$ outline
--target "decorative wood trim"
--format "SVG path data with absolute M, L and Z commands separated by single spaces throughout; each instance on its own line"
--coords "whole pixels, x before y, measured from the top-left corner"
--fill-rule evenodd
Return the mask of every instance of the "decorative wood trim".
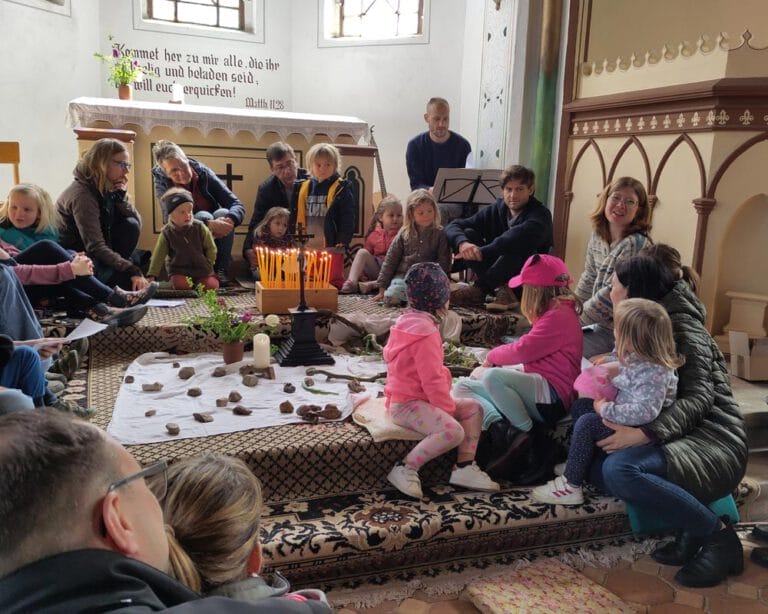
M 699 273 L 702 269 L 705 243 L 706 242 L 707 228 L 709 215 L 716 204 L 716 200 L 711 198 L 697 198 L 692 201 L 697 212 L 698 216 L 693 255 L 693 268 Z
M 754 145 L 768 139 L 768 133 L 765 133 L 757 135 L 746 141 L 734 149 L 723 161 L 713 176 L 709 187 L 705 195 L 710 199 L 714 199 L 717 187 L 721 179 L 725 172 L 736 159 L 743 153 L 749 149 Z
M 706 172 L 701 154 L 697 146 L 688 135 L 684 133 L 677 138 L 667 149 L 664 153 L 659 163 L 653 178 L 652 182 L 649 187 L 649 191 L 656 193 L 658 189 L 658 185 L 662 173 L 668 160 L 680 144 L 684 142 L 688 144 L 692 151 L 698 167 L 700 182 L 700 194 L 703 198 L 706 188 Z
M 76 135 L 76 140 L 80 140 L 95 141 L 104 138 L 112 138 L 125 143 L 131 143 L 135 142 L 137 132 L 130 130 L 126 130 L 110 128 L 90 128 L 76 127 L 72 130 Z
M 376 147 L 359 145 L 339 144 L 335 144 L 335 146 L 339 151 L 342 156 L 346 155 L 350 156 L 369 157 L 374 157 L 376 153 L 377 149 Z
M 574 194 L 571 190 L 573 186 L 573 180 L 575 176 L 575 173 L 581 158 L 590 146 L 594 149 L 597 155 L 600 165 L 602 181 L 602 186 L 608 185 L 607 184 L 605 161 L 602 152 L 594 139 L 590 139 L 585 142 L 573 160 L 568 176 L 565 188 L 568 194 Z
M 717 80 L 586 98 L 572 102 L 564 106 L 570 113 L 569 134 L 576 137 L 615 136 L 692 132 L 768 130 L 768 101 L 764 93 L 768 90 L 768 78 L 729 78 Z
M 632 136 L 624 143 L 618 151 L 614 159 L 608 174 L 606 185 L 614 180 L 614 174 L 619 163 L 623 155 L 630 146 L 634 144 L 637 148 L 642 158 L 645 170 L 645 186 L 650 186 L 651 177 L 650 164 L 647 153 L 639 140 L 634 136 Z

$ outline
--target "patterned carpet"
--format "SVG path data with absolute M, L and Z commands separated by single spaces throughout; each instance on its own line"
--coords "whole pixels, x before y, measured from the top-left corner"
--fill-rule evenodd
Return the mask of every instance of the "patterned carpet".
M 510 487 L 497 494 L 468 493 L 446 485 L 453 460 L 449 454 L 426 465 L 421 472 L 426 498 L 421 501 L 406 500 L 386 482 L 385 476 L 394 462 L 403 457 L 414 443 L 402 441 L 373 442 L 367 431 L 350 422 L 315 425 L 288 425 L 210 437 L 133 446 L 128 449 L 144 464 L 163 457 L 171 461 L 207 451 L 220 451 L 243 459 L 262 480 L 266 507 L 261 533 L 266 567 L 283 571 L 296 587 L 320 584 L 338 590 L 400 582 L 466 570 L 476 572 L 484 566 L 586 547 L 601 547 L 606 543 L 629 539 L 629 527 L 622 503 L 612 498 L 590 496 L 584 505 L 570 509 L 531 503 L 528 489 Z M 179 318 L 196 310 L 188 304 L 177 309 L 154 309 L 138 326 L 109 330 L 92 338 L 90 355 L 69 386 L 64 396 L 98 410 L 93 422 L 106 428 L 127 365 L 139 354 L 148 351 L 205 352 L 219 349 L 217 340 L 179 325 Z M 498 335 L 513 332 L 518 316 L 491 316 L 469 312 L 463 315 L 468 339 L 475 345 L 498 342 Z M 342 297 L 340 313 L 386 309 L 363 297 Z M 227 297 L 227 301 L 243 309 L 254 305 L 251 293 Z

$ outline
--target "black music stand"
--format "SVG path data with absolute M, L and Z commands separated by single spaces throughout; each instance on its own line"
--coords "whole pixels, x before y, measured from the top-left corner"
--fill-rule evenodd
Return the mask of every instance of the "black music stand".
M 440 168 L 437 173 L 433 189 L 433 194 L 438 203 L 470 205 L 490 204 L 502 197 L 501 170 L 497 169 Z
M 314 235 L 304 234 L 302 224 L 297 224 L 297 233 L 286 236 L 297 241 L 300 245 L 298 258 L 300 291 L 299 298 L 299 304 L 296 308 L 288 309 L 292 317 L 291 337 L 282 345 L 275 356 L 276 361 L 283 367 L 331 364 L 335 364 L 335 360 L 318 344 L 315 334 L 315 324 L 318 311 L 307 306 L 305 296 L 305 245 Z

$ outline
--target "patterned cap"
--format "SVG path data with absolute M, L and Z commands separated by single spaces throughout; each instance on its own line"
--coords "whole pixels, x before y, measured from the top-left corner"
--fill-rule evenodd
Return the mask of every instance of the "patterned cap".
M 450 297 L 450 287 L 448 278 L 440 266 L 433 262 L 425 262 L 412 265 L 405 276 L 406 294 L 409 304 L 414 309 L 434 313 L 446 305 Z

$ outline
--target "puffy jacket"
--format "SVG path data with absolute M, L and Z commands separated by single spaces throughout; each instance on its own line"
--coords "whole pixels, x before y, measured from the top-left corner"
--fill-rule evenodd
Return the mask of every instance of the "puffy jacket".
M 711 502 L 733 492 L 745 473 L 747 454 L 746 434 L 742 415 L 732 393 L 723 355 L 704 325 L 706 309 L 684 281 L 678 281 L 673 288 L 660 302 L 666 309 L 671 319 L 678 352 L 686 357 L 686 362 L 678 371 L 679 381 L 676 401 L 662 412 L 658 418 L 643 428 L 651 430 L 661 444 L 667 463 L 668 477 L 703 502 Z

